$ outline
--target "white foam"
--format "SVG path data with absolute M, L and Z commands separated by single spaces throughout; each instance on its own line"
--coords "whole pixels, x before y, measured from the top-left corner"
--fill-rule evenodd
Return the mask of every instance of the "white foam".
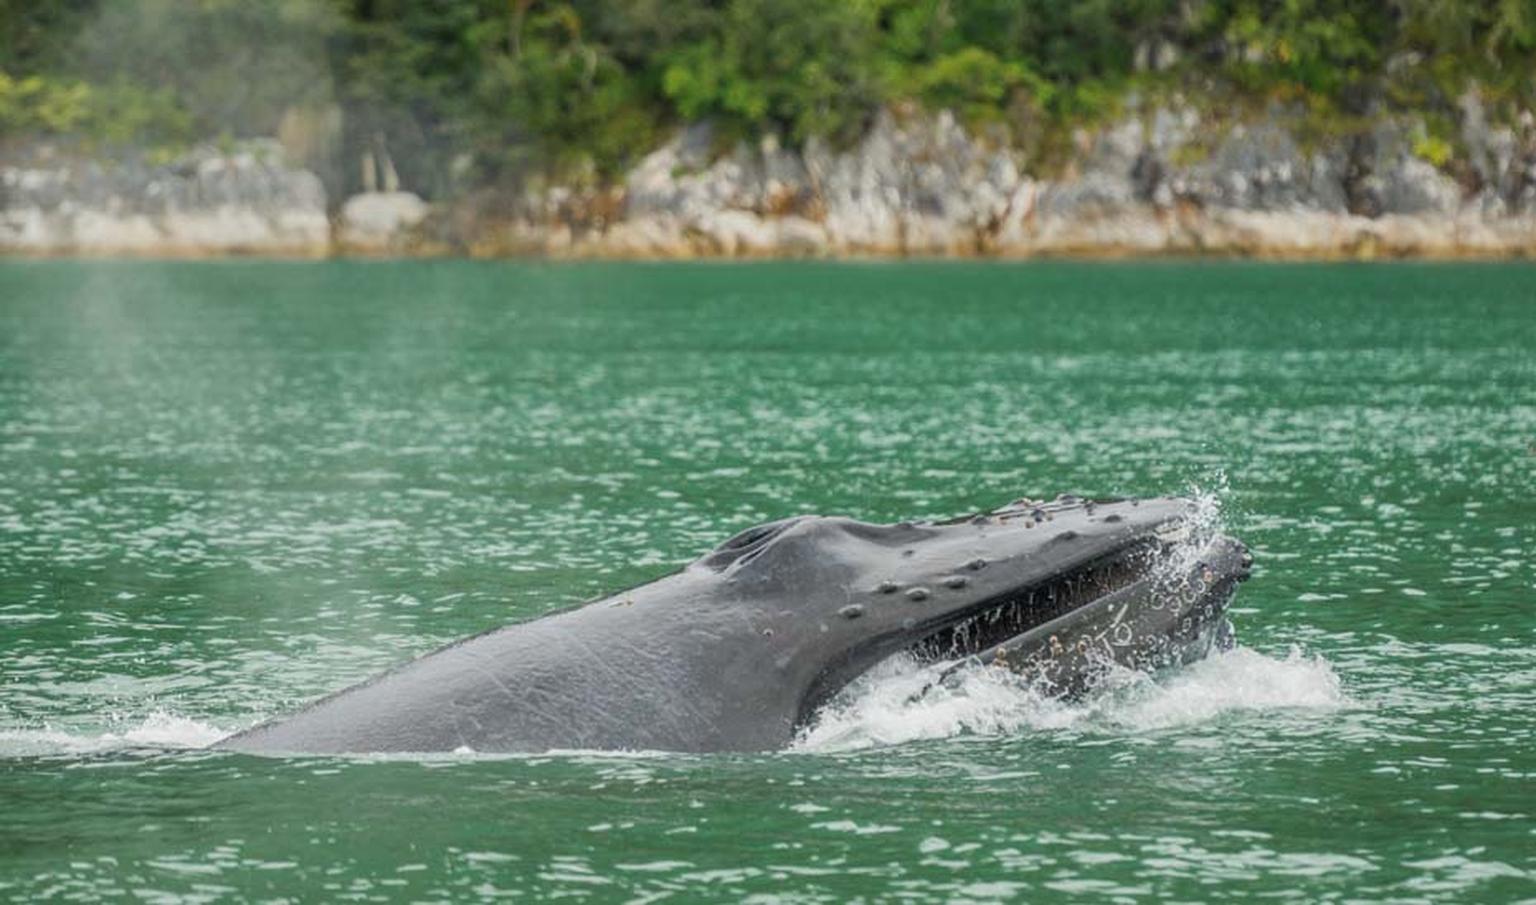
M 162 711 L 156 711 L 117 730 L 97 731 L 70 731 L 48 727 L 37 729 L 0 729 L 0 757 L 82 754 L 125 748 L 142 747 L 175 749 L 205 747 L 229 734 L 226 730 L 206 723 Z
M 1000 736 L 1026 731 L 1074 730 L 1101 733 L 1147 732 L 1204 722 L 1227 714 L 1283 708 L 1337 708 L 1348 703 L 1333 667 L 1320 657 L 1309 657 L 1296 650 L 1281 659 L 1240 647 L 1184 668 L 1153 676 L 1124 668 L 1113 668 L 1092 694 L 1072 704 L 1042 694 L 1018 676 L 1003 670 L 978 667 L 937 682 L 945 664 L 921 666 L 903 655 L 888 659 L 844 690 L 797 740 L 796 749 L 804 751 L 836 751 L 963 735 Z M 1228 491 L 1226 476 L 1218 470 L 1208 480 L 1209 487 L 1191 485 L 1187 491 L 1195 504 L 1179 538 L 1151 565 L 1153 593 L 1173 593 L 1223 527 L 1223 499 Z
M 920 667 L 907 657 L 891 658 L 852 684 L 827 707 L 797 741 L 795 750 L 811 752 L 841 751 L 963 735 L 1002 736 L 1024 732 L 1069 730 L 1107 735 L 1144 733 L 1206 723 L 1220 717 L 1281 709 L 1337 709 L 1350 703 L 1332 666 L 1320 656 L 1308 656 L 1295 649 L 1282 659 L 1242 647 L 1155 677 L 1126 669 L 1112 673 L 1094 693 L 1072 703 L 1044 696 L 1012 672 L 979 666 L 937 685 L 938 667 Z

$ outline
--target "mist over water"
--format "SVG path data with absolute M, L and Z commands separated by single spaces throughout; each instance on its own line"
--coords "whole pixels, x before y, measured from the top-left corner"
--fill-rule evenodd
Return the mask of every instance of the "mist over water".
M 1030 900 L 1059 897 L 1517 900 L 1535 893 L 1536 649 L 1529 501 L 1536 497 L 1536 326 L 1530 266 L 978 265 L 545 266 L 442 262 L 103 264 L 9 262 L 0 279 L 0 898 L 104 898 L 137 890 L 151 898 L 572 898 Z M 1212 506 L 1208 522 L 1253 548 L 1256 572 L 1234 599 L 1235 651 L 1153 676 L 1122 672 L 1081 702 L 1045 700 L 991 669 L 908 703 L 927 675 L 892 661 L 848 690 L 791 751 L 765 754 L 261 759 L 204 750 L 207 743 L 458 638 L 660 576 L 747 525 L 805 511 L 882 521 L 963 514 L 1023 496 L 1180 493 L 1193 485 Z

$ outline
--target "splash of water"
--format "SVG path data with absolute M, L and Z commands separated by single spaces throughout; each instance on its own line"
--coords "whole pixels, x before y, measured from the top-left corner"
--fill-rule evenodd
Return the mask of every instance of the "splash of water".
M 950 663 L 922 665 L 902 653 L 876 666 L 830 702 L 796 742 L 801 751 L 837 751 L 964 735 L 1005 735 L 1027 730 L 1071 730 L 1101 733 L 1131 733 L 1168 729 L 1208 721 L 1226 714 L 1287 708 L 1338 708 L 1349 703 L 1334 669 L 1324 658 L 1304 656 L 1297 648 L 1281 659 L 1241 647 L 1182 669 L 1155 676 L 1111 664 L 1088 697 L 1071 703 L 1046 695 L 1014 672 L 978 667 L 938 681 Z M 1188 493 L 1195 503 L 1178 539 L 1159 554 L 1149 574 L 1154 594 L 1176 594 L 1211 540 L 1224 530 L 1223 500 L 1229 490 L 1224 473 L 1216 471 L 1205 485 L 1191 484 Z
M 1185 517 L 1182 536 L 1160 553 L 1152 568 L 1153 585 L 1160 588 L 1177 581 L 1196 567 L 1201 553 L 1213 539 L 1225 530 L 1224 501 L 1230 490 L 1224 472 L 1218 471 L 1211 476 L 1208 487 L 1194 481 L 1188 486 L 1187 494 L 1194 504 L 1190 513 Z
M 228 732 L 210 724 L 162 711 L 156 711 L 114 730 L 100 731 L 70 731 L 54 728 L 0 730 L 0 757 L 35 756 L 62 754 L 84 754 L 128 748 L 151 748 L 172 749 L 205 747 L 226 736 Z
M 1335 671 L 1325 659 L 1293 649 L 1286 657 L 1273 657 L 1241 646 L 1182 669 L 1156 676 L 1119 667 L 1108 675 L 1087 698 L 1071 702 L 1044 695 L 1015 673 L 982 667 L 962 673 L 957 681 L 935 683 L 940 667 L 922 666 L 903 655 L 889 659 L 845 689 L 798 739 L 794 749 L 809 752 L 843 751 L 964 735 L 1003 736 L 1026 731 L 1072 730 L 1100 734 L 1132 734 L 1201 724 L 1223 716 L 1280 709 L 1337 709 L 1350 704 Z

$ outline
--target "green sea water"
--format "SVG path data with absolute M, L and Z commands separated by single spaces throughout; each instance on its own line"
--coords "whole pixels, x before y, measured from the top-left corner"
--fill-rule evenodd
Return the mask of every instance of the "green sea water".
M 786 902 L 1059 900 L 1536 901 L 1536 268 L 1528 265 L 988 264 L 537 265 L 454 262 L 0 263 L 0 900 L 537 900 Z M 859 683 L 793 751 L 753 755 L 596 754 L 275 760 L 203 750 L 207 743 L 446 642 L 664 574 L 748 524 L 807 511 L 880 520 L 951 515 L 1058 492 L 1200 495 L 1258 559 L 1235 604 L 1238 650 L 1162 676 L 1125 676 L 1087 700 L 1066 705 L 980 678 L 940 698 L 909 703 L 896 668 Z

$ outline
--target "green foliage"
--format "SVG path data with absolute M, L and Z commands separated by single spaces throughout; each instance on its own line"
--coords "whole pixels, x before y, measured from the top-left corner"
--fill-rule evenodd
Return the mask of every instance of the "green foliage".
M 126 145 L 164 146 L 185 141 L 190 137 L 190 121 L 167 92 L 151 92 L 119 83 L 95 86 L 79 81 L 61 81 L 33 75 L 18 79 L 0 71 L 0 134 L 34 134 L 71 137 L 91 145 Z
M 516 173 L 541 164 L 557 175 L 611 179 L 656 141 L 657 117 L 632 78 L 606 48 L 583 39 L 582 19 L 572 6 L 561 4 L 523 18 L 515 33 L 480 31 L 481 43 L 499 42 L 506 33 L 509 50 L 506 54 L 485 47 L 487 63 L 475 93 L 474 132 L 486 167 L 497 173 Z
M 34 74 L 52 67 L 71 42 L 72 38 L 94 18 L 98 0 L 0 0 L 0 68 L 15 73 Z
M 857 3 L 829 3 L 824 0 L 734 0 L 701 40 L 667 53 L 662 84 L 664 94 L 684 118 L 713 117 L 744 132 L 776 131 L 799 141 L 813 136 L 852 137 L 861 129 L 881 99 L 872 59 L 877 35 L 874 8 Z
M 1308 110 L 1308 129 L 1329 135 L 1359 129 L 1381 109 L 1418 109 L 1437 122 L 1454 120 L 1457 97 L 1476 83 L 1496 116 L 1536 105 L 1536 0 L 681 0 L 0 0 L 0 130 L 9 135 L 37 132 L 153 147 L 200 137 L 270 134 L 295 110 L 334 111 L 342 129 L 330 177 L 355 190 L 362 156 L 386 157 L 408 188 L 438 194 L 535 177 L 609 182 L 680 123 L 710 118 L 726 141 L 774 132 L 789 141 L 855 138 L 881 106 L 907 102 L 954 110 L 970 123 L 1006 128 L 1043 158 L 1068 147 L 1071 128 L 1120 113 L 1128 94 L 1178 90 L 1258 110 L 1276 99 Z M 1439 165 L 1456 157 L 1454 130 L 1437 126 L 1416 151 Z
M 56 84 L 36 76 L 14 79 L 0 71 L 0 122 L 9 130 L 35 130 L 47 133 L 65 132 L 78 125 L 86 118 L 89 87 L 80 83 Z
M 970 46 L 938 56 L 931 62 L 914 67 L 915 94 L 932 107 L 953 109 L 972 123 L 1000 120 L 1006 114 L 1009 102 L 1018 92 L 1026 92 L 1035 103 L 1050 104 L 1055 96 L 1052 86 L 1029 70 L 1023 63 L 1004 61 L 985 49 Z
M 1204 24 L 1213 37 L 1228 47 L 1231 58 L 1226 67 L 1234 81 L 1250 90 L 1280 90 L 1350 101 L 1354 93 L 1380 75 L 1384 51 L 1391 50 L 1378 39 L 1391 31 L 1391 8 L 1377 0 L 1232 0 L 1206 6 Z
M 1415 138 L 1412 148 L 1414 154 L 1437 167 L 1443 167 L 1449 162 L 1455 152 L 1449 140 L 1442 137 L 1430 135 L 1423 135 Z

